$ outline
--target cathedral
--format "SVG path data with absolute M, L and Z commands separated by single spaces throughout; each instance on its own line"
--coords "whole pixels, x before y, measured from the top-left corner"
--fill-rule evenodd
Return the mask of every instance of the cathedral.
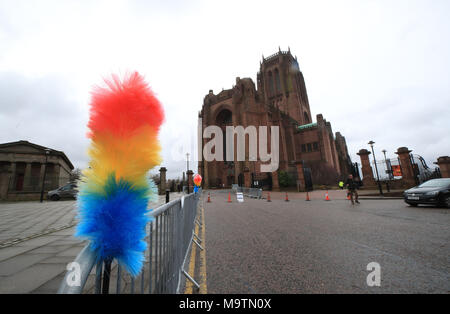
M 200 160 L 198 164 L 198 172 L 203 176 L 205 188 L 227 188 L 234 184 L 249 187 L 266 187 L 275 189 L 279 187 L 278 178 L 281 172 L 288 175 L 302 189 L 308 184 L 333 184 L 324 181 L 333 181 L 346 176 L 352 171 L 352 164 L 349 156 L 345 139 L 339 132 L 333 133 L 330 122 L 326 121 L 321 114 L 316 115 L 315 122 L 311 114 L 305 82 L 297 60 L 289 51 L 280 51 L 266 58 L 263 56 L 257 76 L 256 86 L 251 78 L 236 78 L 236 84 L 230 89 L 225 89 L 216 95 L 211 89 L 204 99 L 202 109 L 199 113 L 201 133 L 207 127 L 212 125 L 220 127 L 224 133 L 227 126 L 255 126 L 258 130 L 258 126 L 279 126 L 279 168 L 273 172 L 260 172 L 261 160 L 252 161 L 247 158 L 243 161 L 215 160 L 210 161 Z M 202 138 L 199 144 L 199 152 L 208 142 L 208 138 Z M 245 154 L 248 158 L 248 140 Z

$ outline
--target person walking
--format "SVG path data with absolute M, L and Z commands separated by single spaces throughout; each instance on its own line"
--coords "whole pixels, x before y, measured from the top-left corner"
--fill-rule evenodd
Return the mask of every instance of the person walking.
M 350 195 L 350 200 L 353 205 L 355 201 L 357 204 L 360 204 L 359 199 L 358 200 L 359 196 L 357 190 L 357 185 L 353 178 L 353 176 L 351 173 L 348 177 L 348 178 L 346 181 L 346 186 L 348 190 L 348 195 Z M 355 200 L 354 200 L 353 196 L 355 196 Z
M 340 189 L 343 190 L 344 186 L 344 183 L 341 179 L 341 182 L 340 180 L 338 184 Z

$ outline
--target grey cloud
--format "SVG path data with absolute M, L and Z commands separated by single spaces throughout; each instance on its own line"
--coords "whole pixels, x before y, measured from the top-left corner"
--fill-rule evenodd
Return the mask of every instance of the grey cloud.
M 84 167 L 87 163 L 87 158 L 85 152 L 88 142 L 85 136 L 86 131 L 87 113 L 79 104 L 69 98 L 73 92 L 68 84 L 61 78 L 54 76 L 49 76 L 38 79 L 30 79 L 16 74 L 2 72 L 0 76 L 0 121 L 1 127 L 0 142 L 8 142 L 20 140 L 25 140 L 55 149 L 64 151 L 75 166 Z

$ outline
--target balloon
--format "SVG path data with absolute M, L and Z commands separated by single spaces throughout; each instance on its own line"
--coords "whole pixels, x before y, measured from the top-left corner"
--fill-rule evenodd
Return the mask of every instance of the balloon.
M 202 177 L 198 174 L 197 173 L 194 177 L 194 183 L 196 186 L 200 186 L 202 179 Z

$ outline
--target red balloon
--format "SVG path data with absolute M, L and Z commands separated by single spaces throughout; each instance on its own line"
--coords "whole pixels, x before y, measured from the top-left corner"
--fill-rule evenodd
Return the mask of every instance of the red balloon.
M 194 184 L 198 186 L 200 186 L 202 179 L 202 177 L 198 174 L 195 175 L 193 181 L 194 179 Z

